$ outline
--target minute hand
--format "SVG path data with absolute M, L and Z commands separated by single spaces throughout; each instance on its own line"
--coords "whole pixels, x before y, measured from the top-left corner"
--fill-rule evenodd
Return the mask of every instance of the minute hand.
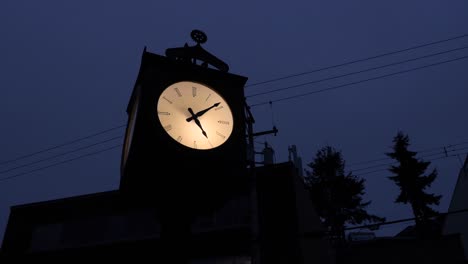
M 186 121 L 189 122 L 194 119 L 194 116 L 196 117 L 200 117 L 201 116 L 207 112 L 211 109 L 215 107 L 218 107 L 220 103 L 221 102 L 219 102 L 205 109 L 198 112 L 194 115 L 192 115 L 193 116 L 187 118 Z

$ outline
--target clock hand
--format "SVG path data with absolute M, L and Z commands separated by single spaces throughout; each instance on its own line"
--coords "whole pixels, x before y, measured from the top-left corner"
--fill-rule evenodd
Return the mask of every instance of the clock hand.
M 208 138 L 208 137 L 201 124 L 197 117 L 191 108 L 188 108 L 188 110 L 192 116 L 192 118 L 200 129 L 201 129 L 203 135 L 207 138 Z M 188 122 L 190 122 L 189 120 Z
M 220 102 L 219 102 L 205 109 L 198 112 L 194 115 L 192 115 L 192 117 L 187 118 L 186 121 L 189 122 L 193 119 L 201 116 L 211 109 L 215 107 L 219 106 Z

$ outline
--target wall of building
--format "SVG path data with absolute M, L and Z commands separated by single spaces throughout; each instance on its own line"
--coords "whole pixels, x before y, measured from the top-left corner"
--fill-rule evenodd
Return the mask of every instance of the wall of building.
M 451 202 L 448 209 L 449 213 L 446 217 L 445 223 L 443 229 L 443 234 L 460 234 L 460 238 L 462 242 L 464 249 L 465 257 L 468 259 L 468 157 L 467 155 L 464 165 L 460 170 L 455 188 L 452 197 Z M 457 212 L 462 210 L 467 210 L 467 211 L 463 212 Z M 455 212 L 457 213 L 450 213 L 451 212 Z
M 259 213 L 260 232 L 262 251 L 262 263 L 317 263 L 324 264 L 333 263 L 333 257 L 332 250 L 328 241 L 324 234 L 324 229 L 320 222 L 302 179 L 298 174 L 297 169 L 291 161 L 286 163 L 276 164 L 259 168 L 258 175 Z

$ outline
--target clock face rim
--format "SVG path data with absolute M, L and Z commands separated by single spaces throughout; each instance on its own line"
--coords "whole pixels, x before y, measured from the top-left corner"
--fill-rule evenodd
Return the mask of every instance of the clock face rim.
M 158 123 L 167 135 L 178 144 L 192 150 L 210 150 L 215 149 L 225 144 L 230 139 L 234 132 L 234 117 L 232 109 L 227 100 L 223 97 L 221 93 L 208 84 L 199 81 L 189 80 L 177 81 L 165 86 L 159 94 L 156 105 Z M 194 119 L 187 123 L 186 119 L 192 117 L 188 110 L 189 106 L 193 111 L 196 114 L 205 109 L 211 108 L 198 118 L 206 133 L 205 137 L 202 136 L 202 130 L 196 125 Z M 183 112 L 182 117 L 180 114 L 174 115 L 179 125 L 175 125 L 176 128 L 167 130 L 167 116 L 161 114 L 169 111 Z M 197 97 L 192 93 L 195 86 L 198 92 Z M 214 107 L 213 103 L 220 103 L 218 107 Z M 167 99 L 171 94 L 170 105 Z M 167 107 L 174 107 L 168 110 Z M 175 90 L 177 89 L 177 97 Z

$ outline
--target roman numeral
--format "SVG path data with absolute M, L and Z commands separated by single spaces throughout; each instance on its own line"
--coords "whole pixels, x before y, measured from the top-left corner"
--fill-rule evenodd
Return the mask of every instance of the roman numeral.
M 173 102 L 165 97 L 164 95 L 163 98 L 163 99 L 167 101 L 168 103 L 172 104 Z
M 211 94 L 209 94 L 205 100 L 205 102 L 207 102 L 211 96 Z
M 195 140 L 194 143 L 194 148 L 197 148 L 197 144 Z
M 217 131 L 216 130 L 216 134 L 222 138 L 225 139 L 226 137 L 226 136 Z
M 172 125 L 167 125 L 163 127 L 166 131 L 170 131 L 172 129 Z
M 178 97 L 182 97 L 182 95 L 179 89 L 177 87 L 175 88 L 174 89 L 176 93 L 177 93 Z
M 172 115 L 168 112 L 162 112 L 158 111 L 158 115 Z
M 224 107 L 222 105 L 213 109 L 216 111 L 223 109 L 223 108 Z
M 219 124 L 228 125 L 231 123 L 227 121 L 225 121 L 219 120 L 218 122 Z
M 197 93 L 197 87 L 192 87 L 192 96 L 195 97 L 196 97 Z
M 182 141 L 182 137 L 180 136 L 178 136 L 177 141 L 180 143 Z

